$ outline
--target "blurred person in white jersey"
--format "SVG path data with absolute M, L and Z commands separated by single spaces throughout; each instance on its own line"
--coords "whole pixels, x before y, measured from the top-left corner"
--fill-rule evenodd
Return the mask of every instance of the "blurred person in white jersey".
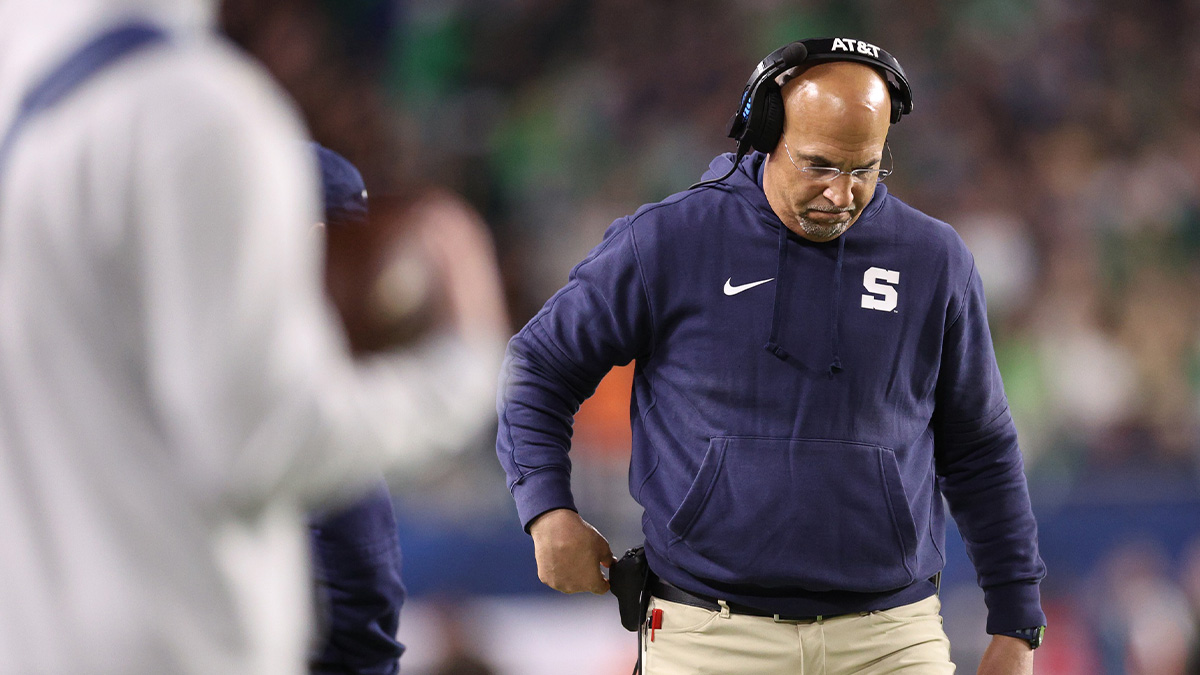
M 409 476 L 482 431 L 493 416 L 494 381 L 505 328 L 494 320 L 500 295 L 494 260 L 487 245 L 457 246 L 455 267 L 441 263 L 445 324 L 408 349 L 353 363 L 321 290 L 319 241 L 306 232 L 320 218 L 316 166 L 296 112 L 263 71 L 223 43 L 212 30 L 215 0 L 0 0 L 0 496 L 0 673 L 301 673 L 311 617 L 303 509 L 352 497 L 382 467 Z

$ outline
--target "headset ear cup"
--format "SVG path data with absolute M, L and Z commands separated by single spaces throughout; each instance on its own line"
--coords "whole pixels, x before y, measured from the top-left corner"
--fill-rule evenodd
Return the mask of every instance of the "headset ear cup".
M 890 121 L 893 125 L 899 122 L 903 114 L 904 105 L 902 92 L 899 88 L 894 86 L 889 83 L 888 86 L 891 104 L 891 116 Z
M 763 153 L 773 152 L 783 131 L 784 107 L 781 94 L 777 87 L 773 87 L 765 93 L 763 104 L 763 115 L 759 131 L 752 140 L 752 147 L 756 150 Z

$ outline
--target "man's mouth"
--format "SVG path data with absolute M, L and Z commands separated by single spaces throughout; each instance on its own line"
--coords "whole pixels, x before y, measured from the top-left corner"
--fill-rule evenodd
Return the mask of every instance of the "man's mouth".
M 805 213 L 806 217 L 818 222 L 829 224 L 844 222 L 852 216 L 852 212 L 848 211 L 836 211 L 832 212 L 813 209 L 808 209 Z

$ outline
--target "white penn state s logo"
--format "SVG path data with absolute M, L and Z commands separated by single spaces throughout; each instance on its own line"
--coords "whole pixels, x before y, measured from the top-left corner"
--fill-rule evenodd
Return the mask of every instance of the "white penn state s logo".
M 876 267 L 871 267 L 864 272 L 863 285 L 870 294 L 863 294 L 861 298 L 861 308 L 883 311 L 892 311 L 896 309 L 898 300 L 898 294 L 895 286 L 899 284 L 900 272 Z
M 856 52 L 865 55 L 879 58 L 879 48 L 872 44 L 859 40 L 847 38 L 835 38 L 831 50 L 836 51 Z

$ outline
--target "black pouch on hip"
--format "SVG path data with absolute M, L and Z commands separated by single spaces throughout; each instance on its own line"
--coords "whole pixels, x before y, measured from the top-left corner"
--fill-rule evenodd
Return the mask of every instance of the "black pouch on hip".
M 638 631 L 648 607 L 649 595 L 646 590 L 650 573 L 643 546 L 627 550 L 624 556 L 612 565 L 609 574 L 610 589 L 618 601 L 621 624 L 627 630 L 634 632 Z

